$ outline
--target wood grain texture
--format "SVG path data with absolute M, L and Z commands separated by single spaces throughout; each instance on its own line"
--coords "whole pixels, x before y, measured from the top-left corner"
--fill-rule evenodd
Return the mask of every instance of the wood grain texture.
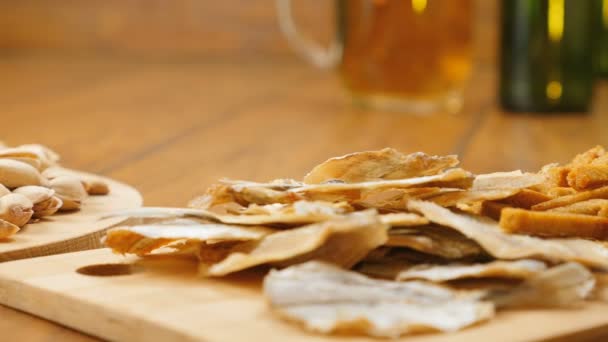
M 112 341 L 243 341 L 247 340 L 266 341 L 377 341 L 371 338 L 335 336 L 331 337 L 306 332 L 294 325 L 281 320 L 271 312 L 261 292 L 263 272 L 250 271 L 219 279 L 204 279 L 197 276 L 197 264 L 194 260 L 167 258 L 150 258 L 146 259 L 128 258 L 113 254 L 110 250 L 100 249 L 11 262 L 0 265 L 0 303 L 15 307 Z M 591 303 L 580 309 L 518 310 L 499 312 L 496 318 L 486 323 L 450 334 L 429 334 L 405 337 L 397 340 L 414 342 L 503 341 L 541 340 L 566 335 L 584 338 L 589 330 L 594 335 L 598 329 L 608 332 L 608 318 L 603 314 L 608 308 L 606 303 Z M 77 272 L 80 268 L 100 264 L 131 265 L 134 273 L 120 276 L 98 276 L 84 275 Z
M 103 53 L 119 55 L 192 56 L 238 54 L 279 55 L 287 56 L 291 53 L 278 28 L 275 13 L 274 0 L 234 0 L 212 1 L 186 0 L 56 0 L 6 0 L 0 2 L 0 21 L 2 25 L 0 32 L 0 48 L 22 50 L 57 50 L 76 53 Z M 322 41 L 328 41 L 333 31 L 332 1 L 295 1 L 298 21 L 310 35 L 317 37 Z
M 19 232 L 8 239 L 0 242 L 0 262 L 76 251 L 93 249 L 102 247 L 101 240 L 108 228 L 122 221 L 122 218 L 113 218 L 101 219 L 103 215 L 116 210 L 135 208 L 142 206 L 142 197 L 134 188 L 107 178 L 99 177 L 109 186 L 110 194 L 103 196 L 90 196 L 85 199 L 80 210 L 76 212 L 60 213 L 45 218 L 38 222 L 29 224 L 21 228 Z M 66 170 L 66 172 L 87 177 L 96 177 L 90 174 Z
M 608 146 L 608 84 L 600 83 L 596 89 L 595 101 L 590 112 L 586 114 L 582 113 L 560 114 L 506 113 L 494 108 L 480 118 L 475 134 L 471 136 L 469 147 L 463 157 L 464 164 L 475 172 L 489 172 L 499 170 L 521 169 L 532 171 L 537 171 L 544 165 L 554 162 L 566 163 L 577 154 L 597 145 Z
M 135 58 L 108 59 L 67 57 L 63 55 L 32 55 L 10 54 L 0 58 L 0 118 L 12 124 L 0 126 L 0 138 L 10 144 L 41 142 L 59 151 L 63 157 L 62 165 L 108 176 L 138 188 L 149 205 L 181 205 L 220 177 L 266 180 L 278 177 L 301 177 L 313 166 L 331 156 L 358 150 L 392 146 L 405 151 L 421 150 L 432 153 L 459 153 L 463 158 L 464 166 L 475 171 L 533 169 L 549 161 L 565 161 L 575 153 L 598 143 L 606 144 L 608 102 L 604 88 L 600 86 L 591 115 L 559 117 L 552 116 L 514 115 L 502 113 L 494 107 L 494 70 L 492 65 L 481 65 L 471 84 L 463 114 L 455 116 L 441 114 L 422 117 L 402 113 L 382 112 L 352 107 L 334 74 L 313 69 L 294 59 L 223 58 L 185 59 L 157 62 Z M 87 341 L 92 338 L 61 326 L 0 306 L 0 329 L 5 339 L 44 342 L 52 340 Z
M 82 55 L 136 56 L 144 59 L 185 57 L 194 58 L 214 56 L 224 56 L 295 57 L 278 27 L 274 0 L 231 0 L 215 1 L 181 0 L 4 0 L 0 2 L 0 47 L 4 52 L 25 51 L 50 51 Z M 295 18 L 302 32 L 323 44 L 332 40 L 335 32 L 334 0 L 313 1 L 293 0 Z M 476 16 L 477 54 L 480 64 L 493 63 L 496 57 L 497 1 L 476 0 Z

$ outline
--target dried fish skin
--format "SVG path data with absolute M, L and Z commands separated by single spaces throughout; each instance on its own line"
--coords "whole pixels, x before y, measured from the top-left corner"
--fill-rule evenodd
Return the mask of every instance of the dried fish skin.
M 513 260 L 517 259 L 536 258 L 551 262 L 563 262 L 574 261 L 596 269 L 608 270 L 608 247 L 598 242 L 578 238 L 562 239 L 557 238 L 545 239 L 522 235 L 511 235 L 503 232 L 496 221 L 484 218 L 455 213 L 431 202 L 415 201 L 410 201 L 408 208 L 421 214 L 434 223 L 453 228 L 469 238 L 477 242 L 489 254 L 499 259 Z
M 330 219 L 339 217 L 353 210 L 347 203 L 341 202 L 336 203 L 320 202 L 300 201 L 288 204 L 258 205 L 253 204 L 246 208 L 240 209 L 238 214 L 219 214 L 210 210 L 190 208 L 175 208 L 151 207 L 139 208 L 115 212 L 106 217 L 126 216 L 134 218 L 166 218 L 195 217 L 199 218 L 227 224 L 246 225 L 265 225 L 280 226 L 285 225 L 289 226 L 320 222 Z
M 459 279 L 482 278 L 526 279 L 547 269 L 545 262 L 532 259 L 522 259 L 520 260 L 510 261 L 498 260 L 487 263 L 469 264 L 455 264 L 439 265 L 421 264 L 406 268 L 397 274 L 396 279 L 400 281 L 411 280 L 425 280 L 435 282 L 442 282 L 451 281 Z
M 515 288 L 507 291 L 497 291 L 489 293 L 486 298 L 492 301 L 500 308 L 525 307 L 572 307 L 580 306 L 592 293 L 595 287 L 596 280 L 593 274 L 586 268 L 580 264 L 575 262 L 569 262 L 548 269 L 532 276 L 523 283 Z
M 336 183 L 312 184 L 293 188 L 286 191 L 306 196 L 311 193 L 328 193 L 352 190 L 365 191 L 383 189 L 399 189 L 425 186 L 438 187 L 440 186 L 447 187 L 464 180 L 468 182 L 473 180 L 473 175 L 469 172 L 458 168 L 450 169 L 442 173 L 434 175 L 403 179 L 389 180 L 368 181 L 356 183 Z
M 473 189 L 448 192 L 424 199 L 433 202 L 444 207 L 452 207 L 465 204 L 466 205 L 471 205 L 482 201 L 506 199 L 518 193 L 521 189 L 512 189 L 506 188 L 504 189 Z
M 379 215 L 381 221 L 386 224 L 392 227 L 400 227 L 421 226 L 429 224 L 429 221 L 424 217 L 414 213 L 393 213 L 383 214 Z
M 426 225 L 428 226 L 414 227 L 407 229 L 394 228 L 389 231 L 389 239 L 385 246 L 394 247 L 405 247 L 427 254 L 436 256 L 450 260 L 455 259 L 476 258 L 485 255 L 485 251 L 474 240 L 470 239 L 456 231 L 448 228 L 438 226 Z
M 119 227 L 113 228 L 108 231 L 104 240 L 104 244 L 112 249 L 114 252 L 122 254 L 135 254 L 140 256 L 144 256 L 159 248 L 167 246 L 178 241 L 194 242 L 199 243 L 225 241 L 242 241 L 259 240 L 264 236 L 273 232 L 271 229 L 260 227 L 245 227 L 211 223 L 202 223 L 199 221 L 182 219 L 178 220 L 172 219 L 167 221 L 154 224 L 149 224 Z
M 417 188 L 401 189 L 384 189 L 364 191 L 349 197 L 354 198 L 360 198 L 351 203 L 355 206 L 361 208 L 374 208 L 380 211 L 388 212 L 395 211 L 399 212 L 407 209 L 407 201 L 411 199 L 424 199 L 439 195 L 446 193 L 462 191 L 461 189 L 457 189 L 433 187 L 415 187 Z
M 379 151 L 358 152 L 332 158 L 315 167 L 304 177 L 304 182 L 308 184 L 319 184 L 333 180 L 338 180 L 349 183 L 386 179 L 400 179 L 432 175 L 439 173 L 449 168 L 454 167 L 459 163 L 457 156 L 453 155 L 443 156 L 431 156 L 421 152 L 405 155 L 392 148 L 386 148 Z
M 382 223 L 373 211 L 366 211 L 349 214 L 343 217 L 279 232 L 271 234 L 257 242 L 246 245 L 239 246 L 227 257 L 219 263 L 213 265 L 206 271 L 208 276 L 221 276 L 259 265 L 268 264 L 287 266 L 311 260 L 321 260 L 337 264 L 346 267 L 350 267 L 365 257 L 368 253 L 386 242 L 388 226 Z
M 524 173 L 520 170 L 508 172 L 499 172 L 477 175 L 473 182 L 472 190 L 508 189 L 522 189 L 532 187 L 543 183 L 546 181 L 546 177 L 541 173 Z
M 490 319 L 494 314 L 493 304 L 479 300 L 481 293 L 458 291 L 430 283 L 416 282 L 397 282 L 372 279 L 360 274 L 320 262 L 308 262 L 279 271 L 273 270 L 264 278 L 264 292 L 272 308 L 285 318 L 302 323 L 307 330 L 323 333 L 347 333 L 364 334 L 377 337 L 397 337 L 405 334 L 429 331 L 455 331 L 475 323 Z

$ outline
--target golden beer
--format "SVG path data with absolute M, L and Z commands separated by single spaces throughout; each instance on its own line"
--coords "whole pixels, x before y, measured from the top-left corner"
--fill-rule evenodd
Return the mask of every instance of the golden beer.
M 355 96 L 363 101 L 401 103 L 407 107 L 431 106 L 445 101 L 454 96 L 459 96 L 470 73 L 472 61 L 472 44 L 473 0 L 339 0 L 337 9 L 338 21 L 338 34 L 343 46 L 340 73 L 347 87 Z

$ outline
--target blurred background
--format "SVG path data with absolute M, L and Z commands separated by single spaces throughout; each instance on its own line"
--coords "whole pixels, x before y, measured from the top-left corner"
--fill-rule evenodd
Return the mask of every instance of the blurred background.
M 278 28 L 276 7 L 274 0 L 227 0 L 223 1 L 179 0 L 62 0 L 58 1 L 42 0 L 5 0 L 0 3 L 0 45 L 4 53 L 19 52 L 47 52 L 92 55 L 100 54 L 125 57 L 150 58 L 199 58 L 203 57 L 294 58 L 294 54 Z M 311 35 L 326 43 L 332 38 L 334 31 L 335 3 L 331 1 L 309 1 L 295 0 L 293 5 L 298 24 Z M 494 45 L 498 1 L 478 1 L 481 13 L 480 18 L 485 24 L 483 34 L 487 40 L 482 45 L 484 62 L 492 61 L 495 50 Z
M 149 205 L 180 205 L 220 177 L 260 180 L 289 177 L 300 178 L 309 168 L 331 156 L 389 146 L 408 152 L 421 150 L 433 154 L 458 153 L 466 168 L 476 172 L 517 169 L 535 170 L 552 161 L 566 162 L 575 154 L 598 144 L 608 144 L 608 108 L 603 83 L 593 80 L 594 95 L 585 105 L 565 114 L 558 107 L 510 107 L 504 103 L 505 89 L 520 89 L 521 78 L 508 79 L 507 86 L 499 84 L 501 70 L 508 75 L 528 75 L 517 65 L 537 70 L 526 51 L 554 51 L 510 37 L 531 37 L 536 34 L 526 11 L 542 8 L 535 20 L 548 44 L 557 44 L 546 32 L 549 13 L 562 21 L 563 45 L 570 40 L 569 7 L 586 1 L 556 0 L 466 1 L 466 8 L 451 5 L 445 0 L 384 0 L 338 1 L 293 1 L 292 11 L 299 30 L 324 47 L 337 36 L 345 41 L 344 57 L 350 56 L 352 63 L 328 69 L 317 68 L 296 53 L 279 28 L 275 0 L 229 0 L 219 1 L 185 0 L 4 0 L 0 2 L 0 118 L 0 138 L 13 145 L 38 141 L 55 149 L 62 155 L 65 165 L 114 177 L 138 187 Z M 409 59 L 450 44 L 457 24 L 471 28 L 470 45 L 466 39 L 468 64 L 463 101 L 456 114 L 439 107 L 427 113 L 353 104 L 344 75 L 356 64 L 355 41 L 356 6 L 368 4 L 385 9 L 385 14 L 402 1 L 410 12 L 449 15 L 412 26 L 412 17 L 394 17 L 390 31 L 407 38 L 412 29 L 428 31 L 436 41 L 423 40 L 402 50 L 395 69 L 385 68 L 384 73 L 411 82 L 411 75 L 398 71 L 411 66 Z M 566 79 L 555 79 L 547 94 L 567 94 Z M 509 4 L 520 4 L 509 11 L 509 35 L 504 35 L 502 16 Z M 415 85 L 434 76 L 432 70 L 417 76 Z M 501 65 L 503 51 L 511 52 L 508 66 Z M 378 24 L 390 22 L 378 14 Z M 364 43 L 358 52 L 372 49 Z

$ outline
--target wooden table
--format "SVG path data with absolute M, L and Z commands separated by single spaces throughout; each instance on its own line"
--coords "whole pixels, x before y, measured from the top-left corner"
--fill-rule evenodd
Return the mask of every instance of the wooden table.
M 182 205 L 220 177 L 257 180 L 291 177 L 300 178 L 313 166 L 329 157 L 351 152 L 391 146 L 406 152 L 420 150 L 435 154 L 458 153 L 465 167 L 475 172 L 518 169 L 535 170 L 550 161 L 565 162 L 575 154 L 597 144 L 608 144 L 608 87 L 600 84 L 591 114 L 582 115 L 517 115 L 501 113 L 495 106 L 495 78 L 492 66 L 481 66 L 472 80 L 463 114 L 440 114 L 421 116 L 390 112 L 369 111 L 351 106 L 336 77 L 331 73 L 315 70 L 296 60 L 188 60 L 154 61 L 80 58 L 76 57 L 5 55 L 0 58 L 0 138 L 11 145 L 38 141 L 60 151 L 65 166 L 102 174 L 133 185 L 142 192 L 146 205 Z M 8 308 L 0 307 L 0 329 L 4 341 L 88 341 L 94 338 Z

